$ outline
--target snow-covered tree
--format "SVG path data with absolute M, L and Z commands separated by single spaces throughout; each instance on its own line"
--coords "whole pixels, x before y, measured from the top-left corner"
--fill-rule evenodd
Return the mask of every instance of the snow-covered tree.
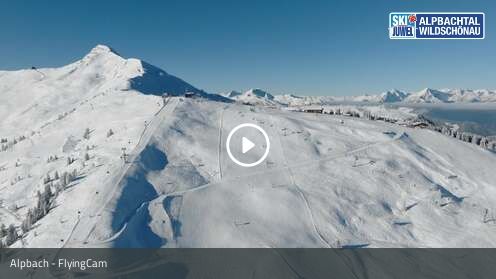
M 64 173 L 63 172 L 60 180 L 60 184 L 62 188 L 65 188 L 70 182 L 68 178 L 68 174 L 69 173 L 65 172 Z
M 482 137 L 478 135 L 474 135 L 472 139 L 472 143 L 478 145 L 480 145 L 480 143 L 482 139 Z
M 53 195 L 53 193 L 51 189 L 53 185 L 51 184 L 53 183 L 48 183 L 50 184 L 45 184 L 44 188 L 44 192 L 46 196 L 47 199 L 51 198 Z
M 38 202 L 34 210 L 34 215 L 35 215 L 37 220 L 38 220 L 45 216 L 48 212 L 50 208 L 50 193 L 37 191 Z
M 15 228 L 13 224 L 10 224 L 7 230 L 6 243 L 7 246 L 9 246 L 15 242 L 18 238 L 17 230 Z
M 2 223 L 0 226 L 0 238 L 2 238 L 7 235 L 7 226 L 6 228 L 5 224 Z
M 107 138 L 112 136 L 114 133 L 112 129 L 109 129 L 108 133 L 107 131 Z
M 489 140 L 485 137 L 484 136 L 481 140 L 479 146 L 480 144 L 480 147 L 484 148 L 488 148 L 489 146 Z
M 86 161 L 90 160 L 90 156 L 87 152 L 84 156 L 84 160 Z
M 57 155 L 51 156 L 53 155 L 50 155 L 47 160 L 47 163 L 52 162 L 58 160 L 58 156 Z
M 87 139 L 87 141 L 90 137 L 90 129 L 88 128 L 86 128 L 84 134 L 83 133 L 83 138 Z
M 59 194 L 64 188 L 63 183 L 62 185 L 62 180 L 61 180 L 55 184 L 54 185 L 55 190 L 54 193 L 54 197 L 57 197 Z
M 21 230 L 25 233 L 26 233 L 31 229 L 32 225 L 34 222 L 34 218 L 33 214 L 32 209 L 29 209 L 26 216 L 21 225 Z
M 51 180 L 51 178 L 48 172 L 47 174 L 43 181 L 45 185 L 46 184 L 49 183 Z
M 73 169 L 72 174 L 73 180 L 75 180 L 77 178 L 78 174 L 77 169 Z
M 36 220 L 35 219 L 34 214 L 32 209 L 29 209 L 27 214 L 26 219 L 29 225 L 30 226 L 35 223 Z

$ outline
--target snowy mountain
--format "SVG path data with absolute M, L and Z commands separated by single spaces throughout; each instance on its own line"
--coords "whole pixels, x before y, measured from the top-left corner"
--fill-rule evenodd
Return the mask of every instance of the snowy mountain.
M 409 94 L 404 100 L 404 102 L 411 103 L 463 103 L 486 102 L 496 102 L 496 91 L 482 90 L 448 89 L 437 90 L 428 88 L 426 88 L 418 92 Z
M 439 90 L 428 88 L 416 92 L 410 93 L 396 89 L 389 90 L 385 92 L 375 95 L 345 96 L 300 96 L 292 94 L 272 95 L 264 91 L 260 90 L 260 96 L 256 94 L 252 94 L 248 92 L 244 93 L 240 93 L 236 91 L 232 91 L 225 95 L 226 97 L 239 102 L 249 104 L 264 104 L 272 106 L 276 105 L 289 106 L 330 105 L 343 102 L 374 103 L 471 103 L 482 102 L 480 103 L 496 102 L 496 91 L 486 90 L 454 89 L 443 89 Z M 265 93 L 274 97 L 272 98 L 266 98 Z
M 430 130 L 409 128 L 385 122 L 335 115 L 303 113 L 264 107 L 282 102 L 280 98 L 258 89 L 227 95 L 239 102 L 217 102 L 225 98 L 202 92 L 184 81 L 137 59 L 125 59 L 108 47 L 98 46 L 81 60 L 63 67 L 0 72 L 0 223 L 13 228 L 7 235 L 0 235 L 1 242 L 16 247 L 496 247 L 494 235 L 496 192 L 495 153 Z M 267 132 L 272 143 L 269 155 L 263 163 L 253 168 L 244 168 L 232 163 L 225 149 L 226 136 L 236 125 L 247 122 L 259 125 Z M 206 98 L 182 98 L 186 90 Z M 402 96 L 395 92 L 384 95 L 387 99 Z M 290 96 L 286 100 L 299 101 L 300 97 Z M 254 148 L 254 157 L 260 149 Z
M 405 102 L 410 103 L 445 103 L 450 101 L 450 96 L 449 92 L 443 92 L 438 90 L 427 88 L 424 89 L 418 92 L 410 94 L 405 100 Z
M 480 103 L 496 102 L 496 91 L 486 90 L 454 89 L 445 89 L 439 90 L 426 88 L 417 92 L 410 93 L 396 89 L 394 89 L 375 95 L 348 96 L 344 97 L 328 96 L 307 96 L 285 95 L 276 95 L 275 100 L 282 105 L 292 106 L 315 105 L 327 105 L 342 102 L 357 102 L 380 103 L 469 103 L 482 102 Z
M 408 93 L 396 89 L 392 89 L 394 90 L 384 92 L 380 95 L 381 97 L 379 102 L 387 103 L 398 102 L 402 102 L 408 95 Z
M 319 104 L 322 105 L 329 104 L 333 103 L 339 100 L 338 98 L 331 96 L 300 96 L 289 94 L 285 95 L 278 95 L 274 96 L 275 100 L 282 105 L 293 106 L 317 105 Z
M 444 91 L 449 95 L 449 102 L 460 103 L 464 103 L 471 102 L 469 103 L 478 102 L 496 102 L 496 92 L 487 90 L 473 90 L 457 89 L 452 90 L 448 90 Z
M 181 96 L 187 91 L 210 100 L 224 101 L 229 99 L 216 95 L 206 93 L 182 80 L 138 59 L 124 59 L 108 46 L 98 45 L 80 60 L 59 68 L 45 68 L 0 72 L 0 157 L 0 224 L 7 225 L 14 222 L 19 227 L 23 217 L 39 202 L 38 191 L 43 193 L 46 185 L 43 181 L 51 176 L 75 173 L 71 179 L 58 178 L 50 188 L 54 191 L 63 184 L 70 186 L 73 180 L 85 176 L 84 184 L 89 184 L 86 190 L 74 190 L 56 198 L 61 202 L 60 210 L 67 210 L 69 215 L 91 204 L 89 191 L 105 193 L 99 180 L 107 178 L 119 179 L 112 175 L 123 171 L 120 157 L 132 150 L 136 150 L 140 141 L 147 135 L 143 129 L 148 127 L 153 118 L 167 111 L 163 106 L 162 94 L 166 93 L 172 96 Z M 76 215 L 65 218 L 63 212 L 54 211 L 46 220 L 57 217 L 61 220 L 70 220 Z M 40 246 L 57 246 L 56 239 L 46 242 L 40 238 Z M 63 230 L 64 225 L 60 223 L 53 230 Z M 54 219 L 41 227 L 53 225 Z M 48 238 L 52 228 L 45 228 Z M 69 195 L 69 203 L 62 202 Z M 105 170 L 97 167 L 106 165 Z M 51 237 L 58 236 L 55 232 Z
M 359 96 L 343 97 L 342 101 L 360 102 L 383 103 L 388 103 L 401 102 L 405 100 L 405 99 L 409 94 L 405 92 L 401 91 L 397 89 L 392 89 L 377 95 L 365 95 Z
M 274 100 L 274 96 L 260 89 L 251 89 L 243 93 L 240 93 L 236 91 L 229 92 L 226 96 L 237 102 L 245 104 L 254 105 L 261 105 L 272 106 L 278 103 Z

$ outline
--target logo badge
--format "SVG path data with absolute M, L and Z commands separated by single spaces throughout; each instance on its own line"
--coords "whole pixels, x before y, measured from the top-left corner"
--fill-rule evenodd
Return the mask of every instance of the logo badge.
M 392 39 L 484 39 L 485 35 L 485 13 L 446 13 L 438 12 L 434 13 L 428 12 L 394 12 L 389 14 L 389 38 Z

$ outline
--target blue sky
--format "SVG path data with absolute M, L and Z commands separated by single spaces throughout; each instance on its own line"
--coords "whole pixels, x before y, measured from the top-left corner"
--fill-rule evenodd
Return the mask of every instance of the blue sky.
M 124 56 L 140 58 L 186 80 L 196 86 L 211 92 L 224 92 L 232 89 L 243 90 L 253 87 L 263 88 L 277 94 L 290 93 L 305 95 L 351 95 L 381 92 L 391 88 L 418 90 L 425 87 L 444 88 L 496 88 L 496 47 L 495 30 L 496 4 L 491 1 L 424 0 L 326 1 L 234 1 L 136 1 L 0 1 L 0 69 L 17 69 L 35 66 L 60 66 L 78 59 L 99 43 L 110 45 Z M 429 41 L 389 40 L 387 30 L 389 11 L 445 11 L 486 12 L 486 40 L 435 40 Z

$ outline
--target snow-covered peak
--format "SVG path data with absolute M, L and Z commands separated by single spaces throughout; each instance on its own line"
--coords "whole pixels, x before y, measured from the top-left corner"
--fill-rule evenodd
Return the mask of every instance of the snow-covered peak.
M 253 96 L 259 98 L 263 98 L 267 100 L 273 100 L 274 98 L 274 96 L 267 92 L 261 89 L 257 88 L 253 89 L 251 89 L 245 92 L 244 95 L 250 97 L 248 96 Z
M 115 50 L 108 46 L 104 45 L 98 44 L 87 53 L 81 60 L 82 61 L 87 63 L 89 62 L 98 60 L 103 59 L 107 59 L 126 60 L 118 54 Z
M 419 91 L 418 93 L 422 95 L 429 96 L 435 95 L 438 92 L 443 92 L 441 91 L 430 88 L 426 87 L 428 88 L 425 88 Z
M 252 105 L 266 105 L 271 106 L 279 104 L 274 100 L 273 95 L 261 89 L 256 88 L 254 89 L 250 89 L 243 93 L 235 91 L 230 92 L 225 96 L 237 102 Z
M 411 93 L 397 89 L 392 89 L 379 94 L 340 97 L 326 96 L 309 96 L 279 95 L 275 96 L 274 100 L 281 104 L 290 106 L 313 105 L 324 105 L 342 101 L 353 102 L 386 103 L 459 103 L 488 102 L 496 102 L 496 91 L 485 89 L 474 90 L 470 89 L 441 89 L 425 88 L 419 91 Z
M 38 114 L 25 119 L 28 123 L 32 119 L 37 119 L 41 121 L 48 121 L 53 115 L 44 112 L 51 111 L 56 115 L 66 113 L 68 107 L 74 107 L 82 101 L 102 93 L 125 94 L 121 92 L 128 91 L 139 94 L 160 96 L 166 93 L 175 96 L 183 95 L 187 92 L 192 92 L 199 96 L 218 101 L 229 101 L 228 99 L 214 94 L 207 93 L 179 78 L 168 73 L 161 69 L 141 60 L 133 58 L 125 58 L 119 55 L 110 47 L 103 45 L 97 45 L 82 58 L 68 65 L 56 68 L 35 68 L 17 71 L 4 71 L 0 76 L 0 87 L 2 91 L 0 95 L 0 117 L 8 117 L 19 120 L 28 116 L 23 114 L 7 113 L 9 106 L 21 106 L 26 110 L 37 107 L 36 113 Z M 25 102 L 16 102 L 20 99 Z
M 437 103 L 450 102 L 449 97 L 450 94 L 437 90 L 429 88 L 425 88 L 420 91 L 415 93 L 413 93 L 405 99 L 406 102 L 415 103 Z
M 283 105 L 288 106 L 294 106 L 315 105 L 323 105 L 330 104 L 337 101 L 342 99 L 331 96 L 299 96 L 292 94 L 286 94 L 282 95 L 275 95 L 274 100 Z
M 400 102 L 404 100 L 408 95 L 408 93 L 402 91 L 397 89 L 393 89 L 382 93 L 380 96 L 381 97 L 381 101 L 385 103 L 396 102 Z
M 106 45 L 100 44 L 99 44 L 92 48 L 88 55 L 95 55 L 110 54 L 119 55 L 114 49 Z
M 143 94 L 160 95 L 166 94 L 176 96 L 184 95 L 185 93 L 190 92 L 209 99 L 220 101 L 228 101 L 228 99 L 218 95 L 208 93 L 201 90 L 179 78 L 170 74 L 163 70 L 142 60 L 134 58 L 124 58 L 111 47 L 104 45 L 97 45 L 82 59 L 76 63 L 78 68 L 85 68 L 85 70 L 114 83 L 119 83 L 124 90 L 136 90 Z

